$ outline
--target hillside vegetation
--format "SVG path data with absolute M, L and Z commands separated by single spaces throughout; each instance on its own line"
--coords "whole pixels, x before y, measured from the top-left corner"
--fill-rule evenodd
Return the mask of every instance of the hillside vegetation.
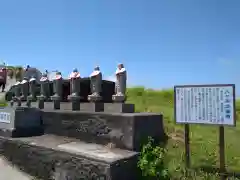
M 169 138 L 166 148 L 167 154 L 164 156 L 165 166 L 169 173 L 175 179 L 181 179 L 184 172 L 184 135 L 183 126 L 174 124 L 174 111 L 173 105 L 174 97 L 173 90 L 165 90 L 157 91 L 149 89 L 145 89 L 144 87 L 136 87 L 134 88 L 128 88 L 127 94 L 128 96 L 128 102 L 135 104 L 137 112 L 153 112 L 162 113 L 164 117 L 164 124 L 166 132 Z M 218 130 L 217 126 L 197 125 L 190 125 L 190 136 L 191 142 L 190 146 L 191 154 L 191 169 L 192 171 L 187 179 L 219 179 L 218 174 L 214 173 L 219 166 L 218 153 L 219 152 L 218 145 Z M 240 136 L 240 126 L 237 122 L 237 127 L 225 127 L 225 141 L 226 165 L 228 172 L 240 172 L 240 144 L 238 140 Z M 240 104 L 237 100 L 237 114 L 240 114 Z M 236 175 L 232 175 L 231 179 L 238 179 L 232 177 Z

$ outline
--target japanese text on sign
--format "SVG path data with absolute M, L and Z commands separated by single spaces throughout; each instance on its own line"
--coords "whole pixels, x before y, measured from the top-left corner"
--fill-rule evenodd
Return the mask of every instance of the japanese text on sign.
M 217 86 L 192 86 L 194 87 L 186 86 L 175 86 L 175 117 L 177 123 L 194 123 L 207 124 L 228 125 L 235 125 L 235 115 L 234 117 L 235 111 L 234 107 L 235 102 L 234 93 L 234 85 L 227 85 L 221 86 L 215 85 Z
M 10 113 L 2 112 L 0 112 L 0 123 L 10 123 L 11 121 L 11 117 Z

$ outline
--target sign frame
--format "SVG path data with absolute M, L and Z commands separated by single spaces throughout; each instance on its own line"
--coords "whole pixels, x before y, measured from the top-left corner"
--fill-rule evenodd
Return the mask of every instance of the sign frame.
M 201 85 L 178 85 L 174 86 L 174 120 L 175 124 L 187 124 L 204 125 L 219 126 L 236 127 L 236 97 L 235 88 L 235 84 L 205 84 Z M 196 87 L 200 88 L 203 87 L 203 88 L 210 87 L 232 87 L 233 89 L 233 123 L 232 125 L 228 124 L 211 124 L 205 123 L 187 122 L 177 122 L 176 101 L 176 89 L 179 88 L 194 88 Z

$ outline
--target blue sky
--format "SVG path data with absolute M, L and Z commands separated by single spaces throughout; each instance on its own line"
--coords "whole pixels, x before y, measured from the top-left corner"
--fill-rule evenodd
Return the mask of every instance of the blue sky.
M 0 0 L 0 58 L 12 65 L 24 65 L 29 64 L 41 69 L 60 70 L 65 76 L 76 66 L 83 76 L 88 76 L 96 64 L 100 66 L 105 78 L 111 78 L 115 71 L 118 62 L 124 63 L 128 71 L 128 84 L 133 85 L 142 85 L 152 88 L 166 88 L 181 84 L 231 83 L 235 83 L 239 88 L 240 84 L 240 9 L 240 0 L 127 0 L 4 0 Z

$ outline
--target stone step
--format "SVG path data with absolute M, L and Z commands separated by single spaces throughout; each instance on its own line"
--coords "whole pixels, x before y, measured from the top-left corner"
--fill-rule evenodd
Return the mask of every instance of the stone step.
M 76 180 L 89 180 L 137 180 L 138 173 L 137 164 L 138 153 L 134 152 L 91 143 L 86 143 L 76 139 L 65 137 L 61 137 L 53 135 L 42 135 L 42 136 L 19 138 L 14 138 L 0 137 L 0 153 L 8 160 L 15 165 L 22 169 L 27 173 L 33 176 L 44 179 L 67 180 L 67 179 Z

